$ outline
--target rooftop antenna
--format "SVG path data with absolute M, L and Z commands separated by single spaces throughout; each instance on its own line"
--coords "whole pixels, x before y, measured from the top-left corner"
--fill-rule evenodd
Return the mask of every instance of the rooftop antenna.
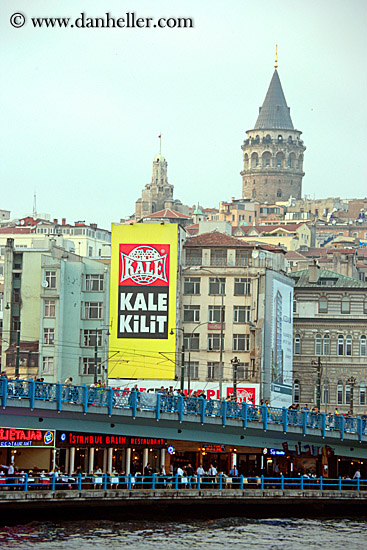
M 160 146 L 160 150 L 159 152 L 161 156 L 161 148 L 162 140 L 162 136 L 161 131 L 158 137 L 160 141 L 159 140 Z
M 37 217 L 37 213 L 36 196 L 36 191 L 34 191 L 34 195 L 33 208 L 33 218 L 36 219 Z
M 276 45 L 275 59 L 275 63 L 274 66 L 276 70 L 278 67 L 278 58 L 277 47 L 277 43 Z

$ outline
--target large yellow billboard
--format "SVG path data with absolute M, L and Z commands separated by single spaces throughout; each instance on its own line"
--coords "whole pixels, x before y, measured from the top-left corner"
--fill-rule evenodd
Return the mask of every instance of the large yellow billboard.
M 143 378 L 158 379 L 173 379 L 175 375 L 175 335 L 170 333 L 176 326 L 178 243 L 178 224 L 135 223 L 128 225 L 112 224 L 111 270 L 110 291 L 109 365 L 108 374 L 109 379 Z

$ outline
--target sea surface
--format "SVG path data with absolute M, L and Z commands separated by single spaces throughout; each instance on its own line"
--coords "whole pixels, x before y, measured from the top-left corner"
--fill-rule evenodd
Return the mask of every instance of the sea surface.
M 101 520 L 91 521 L 45 522 L 39 521 L 23 524 L 0 527 L 0 548 L 14 549 L 51 550 L 114 550 L 126 548 L 149 550 L 153 549 L 168 550 L 188 549 L 192 550 L 203 549 L 289 550 L 308 549 L 339 550 L 343 549 L 360 550 L 367 550 L 367 519 L 360 520 L 356 519 L 260 519 L 226 518 L 212 520 L 156 521 L 133 521 L 121 522 Z

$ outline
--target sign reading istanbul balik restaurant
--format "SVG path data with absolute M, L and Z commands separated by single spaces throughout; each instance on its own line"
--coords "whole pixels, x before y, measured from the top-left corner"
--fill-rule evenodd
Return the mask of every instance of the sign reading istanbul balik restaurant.
M 52 430 L 45 430 L 17 428 L 0 428 L 0 447 L 55 447 L 55 432 Z
M 170 329 L 176 326 L 178 239 L 179 229 L 176 224 L 145 224 L 112 225 L 111 266 L 110 305 L 110 332 L 109 343 L 110 349 L 116 352 L 109 366 L 109 378 L 134 378 L 174 378 L 176 336 L 170 334 Z
M 60 447 L 79 446 L 84 447 L 106 447 L 129 448 L 135 447 L 146 448 L 164 448 L 167 446 L 167 442 L 164 438 L 141 437 L 134 437 L 121 435 L 95 434 L 76 432 L 67 432 L 57 431 L 57 446 Z

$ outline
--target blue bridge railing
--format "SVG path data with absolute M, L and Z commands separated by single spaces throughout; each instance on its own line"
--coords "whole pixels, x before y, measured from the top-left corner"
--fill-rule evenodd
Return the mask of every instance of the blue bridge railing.
M 109 388 L 104 388 L 39 382 L 32 380 L 25 381 L 2 378 L 0 382 L 0 404 L 4 408 L 18 400 L 28 400 L 30 409 L 37 408 L 43 402 L 54 402 L 56 410 L 61 411 L 64 404 L 72 404 L 80 407 L 84 413 L 97 408 L 103 408 L 110 417 L 116 409 L 130 409 L 134 419 L 140 411 L 153 411 L 158 421 L 162 413 L 173 413 L 181 423 L 186 415 L 194 415 L 203 425 L 209 417 L 219 417 L 224 427 L 229 419 L 235 419 L 242 424 L 244 428 L 253 423 L 262 423 L 262 427 L 265 431 L 273 424 L 281 424 L 283 432 L 287 433 L 289 426 L 297 426 L 304 435 L 318 429 L 323 437 L 329 432 L 337 432 L 342 441 L 346 434 L 356 434 L 360 442 L 367 433 L 367 419 L 365 418 L 312 412 L 304 410 L 297 410 L 223 401 L 192 397 L 188 397 L 162 394 L 158 392 L 141 392 Z
M 140 474 L 119 475 L 101 474 L 90 475 L 80 474 L 69 475 L 63 473 L 57 474 L 53 473 L 47 474 L 21 473 L 15 476 L 0 476 L 0 501 L 1 499 L 1 491 L 33 491 L 48 490 L 53 491 L 58 490 L 107 489 L 192 489 L 197 490 L 208 489 L 213 490 L 238 489 L 242 490 L 251 489 L 309 490 L 322 491 L 328 490 L 339 491 L 346 490 L 367 491 L 367 480 L 359 478 L 353 479 L 345 479 L 341 477 L 333 479 L 318 477 L 313 478 L 303 477 L 288 478 L 284 476 L 272 477 L 259 476 L 255 477 L 248 477 L 241 475 L 234 477 L 219 474 L 215 476 L 199 475 L 189 476 L 167 475 L 154 474 L 150 476 L 144 476 Z

